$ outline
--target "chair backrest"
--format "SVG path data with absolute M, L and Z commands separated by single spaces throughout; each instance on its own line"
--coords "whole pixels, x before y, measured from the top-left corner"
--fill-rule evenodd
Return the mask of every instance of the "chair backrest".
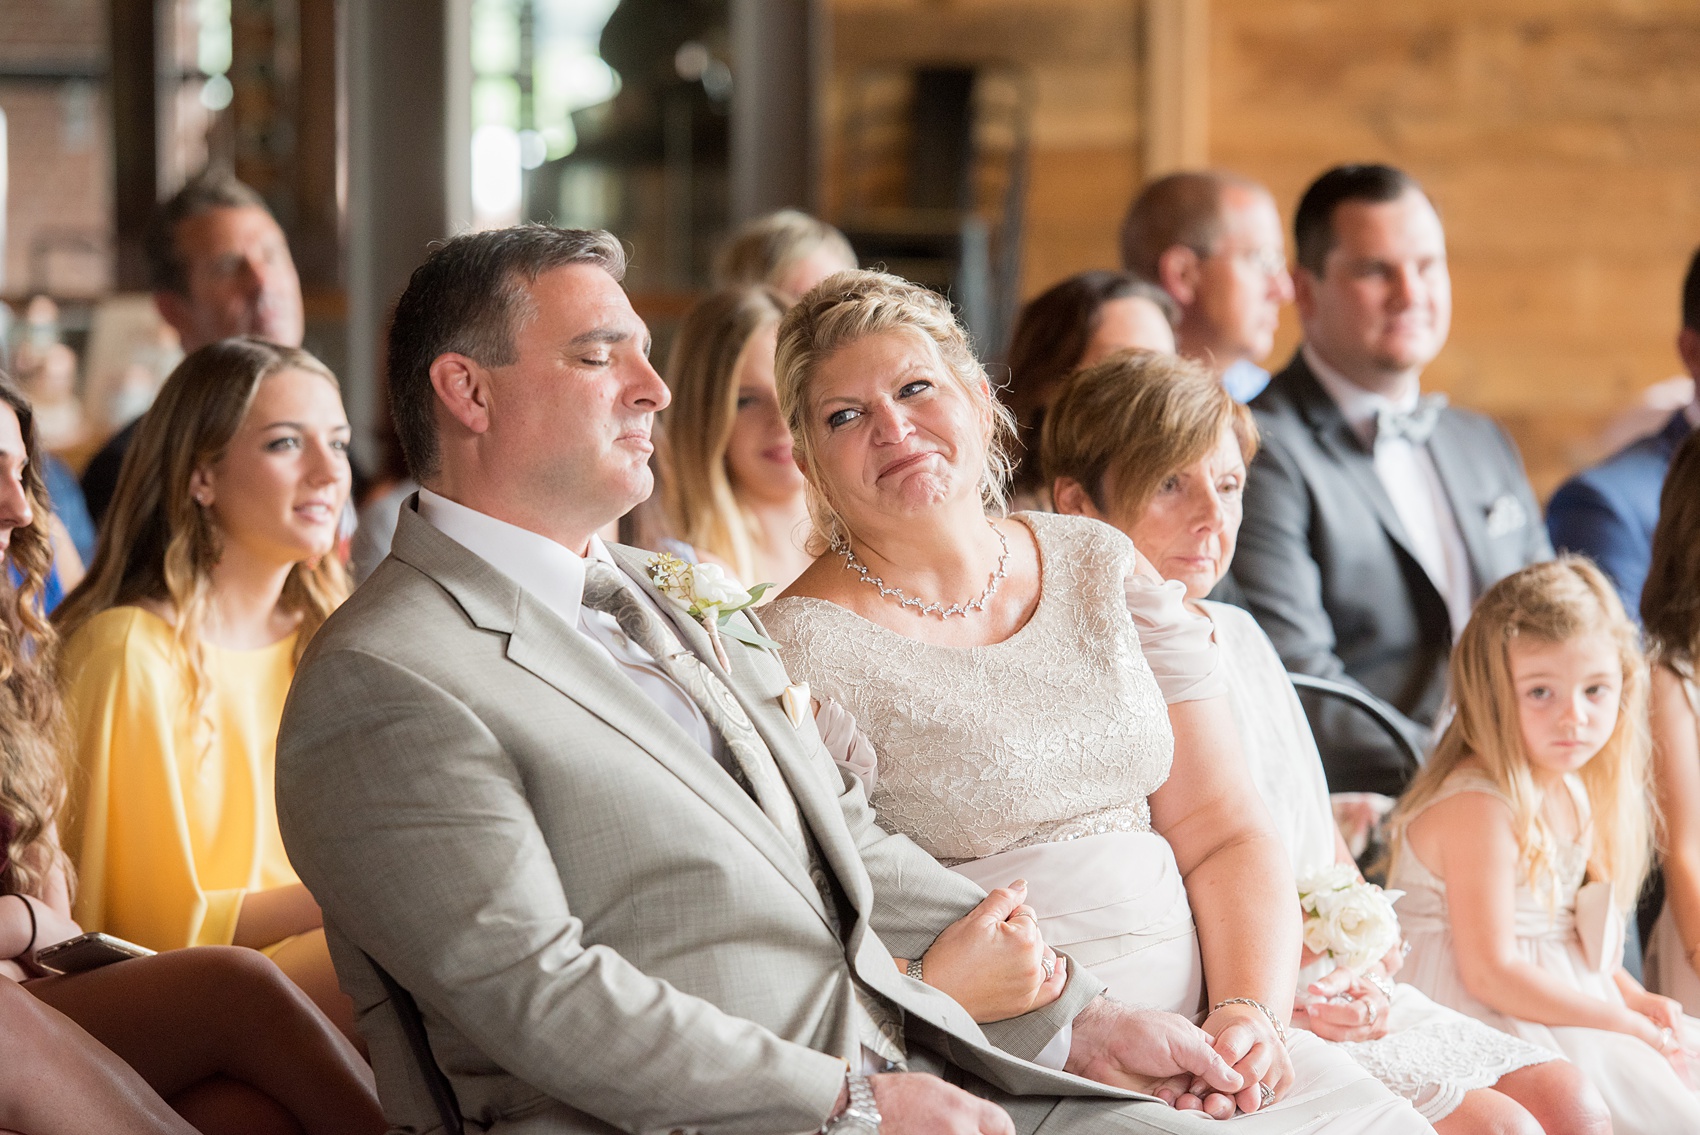
M 432 1052 L 422 1015 L 412 995 L 367 954 L 363 956 L 382 984 L 394 1010 L 414 1059 L 429 1091 L 446 1135 L 464 1135 L 464 1127 L 458 1102 L 451 1083 L 438 1065 Z
M 1405 758 L 1408 768 L 1407 781 L 1423 764 L 1423 754 L 1404 732 L 1390 708 L 1380 700 L 1349 684 L 1301 673 L 1289 672 L 1289 680 L 1302 697 L 1308 693 L 1346 705 L 1375 723 Z

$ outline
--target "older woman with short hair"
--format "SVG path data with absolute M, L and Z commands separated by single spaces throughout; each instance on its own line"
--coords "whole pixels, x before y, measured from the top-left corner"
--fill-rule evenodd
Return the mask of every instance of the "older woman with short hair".
M 1201 365 L 1174 357 L 1128 351 L 1075 373 L 1059 392 L 1042 432 L 1042 460 L 1059 512 L 1104 520 L 1120 529 L 1164 578 L 1184 585 L 1188 608 L 1212 620 L 1241 748 L 1299 878 L 1352 860 L 1333 824 L 1321 761 L 1300 706 L 1276 652 L 1250 615 L 1238 607 L 1203 600 L 1231 564 L 1240 521 L 1241 493 L 1258 438 L 1251 414 Z M 1604 1129 L 1603 1107 L 1580 1073 L 1551 1053 L 1434 1004 L 1411 987 L 1390 982 L 1401 956 L 1396 951 L 1359 974 L 1314 957 L 1301 975 L 1307 982 L 1294 1023 L 1334 1042 L 1412 1104 L 1444 1134 L 1511 1131 L 1584 1132 Z
M 1411 1109 L 1342 1056 L 1304 1034 L 1286 1035 L 1300 952 L 1287 859 L 1239 761 L 1205 620 L 1180 609 L 1181 588 L 1160 583 L 1121 532 L 1087 520 L 1034 513 L 989 520 L 987 506 L 1000 512 L 1011 425 L 944 299 L 890 275 L 859 271 L 834 276 L 801 300 L 780 325 L 777 365 L 780 396 L 806 477 L 816 532 L 829 548 L 767 612 L 767 625 L 823 705 L 846 708 L 867 733 L 878 765 L 872 800 L 882 822 L 985 887 L 1021 877 L 1050 944 L 1068 949 L 1122 1000 L 1192 1016 L 1204 1005 L 1203 1028 L 1246 1083 L 1230 1100 L 1194 1082 L 1175 1102 L 1221 1115 L 1270 1109 L 1270 1131 L 1426 1131 Z

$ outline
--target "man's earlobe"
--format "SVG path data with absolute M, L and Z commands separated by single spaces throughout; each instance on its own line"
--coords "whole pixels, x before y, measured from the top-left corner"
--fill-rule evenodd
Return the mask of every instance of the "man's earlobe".
M 1157 264 L 1158 284 L 1166 291 L 1184 308 L 1194 303 L 1198 297 L 1200 258 L 1192 248 L 1177 244 L 1165 250 L 1160 256 Z
M 1700 383 L 1700 329 L 1682 327 L 1677 340 L 1677 348 L 1684 365 L 1690 376 Z
M 154 291 L 153 296 L 156 309 L 164 321 L 178 333 L 180 341 L 187 339 L 193 322 L 191 306 L 185 297 L 170 291 Z
M 431 365 L 428 375 L 439 402 L 451 417 L 472 433 L 483 434 L 490 426 L 488 371 L 474 360 L 457 353 L 447 353 L 436 358 Z

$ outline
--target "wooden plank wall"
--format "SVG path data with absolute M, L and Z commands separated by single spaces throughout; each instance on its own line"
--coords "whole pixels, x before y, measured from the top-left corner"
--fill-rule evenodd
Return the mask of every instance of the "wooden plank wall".
M 1680 371 L 1674 350 L 1680 278 L 1700 237 L 1700 7 L 1691 0 L 1433 0 L 1395 5 L 1333 0 L 1212 0 L 1210 159 L 1270 183 L 1288 219 L 1304 186 L 1319 170 L 1341 160 L 1385 160 L 1422 178 L 1440 205 L 1448 230 L 1455 299 L 1454 332 L 1425 384 L 1503 421 L 1520 443 L 1537 489 L 1545 496 L 1571 469 L 1591 458 L 1600 426 L 1648 385 Z M 1275 358 L 1290 352 L 1295 320 L 1287 318 Z
M 1354 0 L 1209 0 L 1209 152 L 1211 160 L 1270 183 L 1287 218 L 1308 179 L 1338 160 L 1388 160 L 1408 168 L 1432 188 L 1448 225 L 1457 307 L 1452 341 L 1430 372 L 1430 385 L 1503 421 L 1522 445 L 1537 489 L 1547 494 L 1566 473 L 1595 456 L 1599 428 L 1645 387 L 1679 371 L 1673 345 L 1680 274 L 1700 237 L 1700 5 L 1691 0 L 1414 0 L 1401 4 L 1365 4 Z M 1071 271 L 1114 264 L 1116 223 L 1140 180 L 1141 0 L 828 0 L 831 31 L 823 106 L 823 208 L 832 214 L 841 161 L 837 133 L 844 83 L 858 68 L 891 62 L 1010 60 L 1031 68 L 1037 95 L 1023 287 L 1029 295 Z M 1296 322 L 1289 312 L 1273 362 L 1290 353 Z
M 1029 70 L 1035 99 L 1032 135 L 1033 155 L 1024 244 L 1024 290 L 1029 294 L 1072 272 L 1112 262 L 1119 218 L 1139 184 L 1138 0 L 829 0 L 829 57 L 822 101 L 822 210 L 833 217 L 841 204 L 844 98 L 849 82 L 865 67 L 909 63 L 1016 63 Z

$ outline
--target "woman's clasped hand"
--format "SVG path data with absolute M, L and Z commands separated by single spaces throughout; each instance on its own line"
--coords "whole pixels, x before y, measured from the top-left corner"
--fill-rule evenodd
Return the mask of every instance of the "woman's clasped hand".
M 1008 1019 L 1045 1007 L 1060 997 L 1068 976 L 1067 960 L 1044 943 L 1033 909 L 1025 904 L 1026 883 L 1019 879 L 1007 887 L 994 889 L 971 913 L 943 931 L 921 959 L 921 981 L 952 996 L 979 1024 Z M 907 969 L 910 963 L 898 958 L 899 968 Z

